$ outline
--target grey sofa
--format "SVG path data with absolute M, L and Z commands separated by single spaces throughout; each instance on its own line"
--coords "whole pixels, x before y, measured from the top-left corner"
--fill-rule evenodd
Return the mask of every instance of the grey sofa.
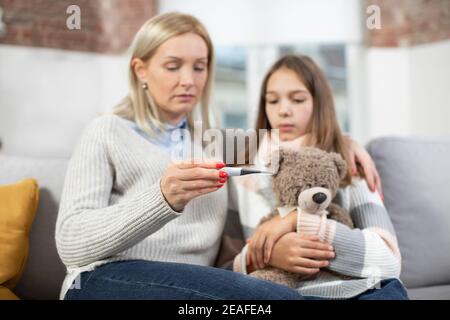
M 450 160 L 450 141 L 425 141 L 413 139 L 393 138 L 381 138 L 373 141 L 367 146 L 376 163 L 382 178 L 386 204 L 396 230 L 403 259 L 401 277 L 408 289 L 411 299 L 450 299 Z M 30 253 L 24 273 L 14 292 L 20 297 L 26 299 L 57 299 L 62 281 L 66 271 L 57 254 L 54 238 L 54 228 L 68 159 L 26 158 L 0 154 L 0 184 L 12 183 L 24 178 L 33 177 L 38 180 L 42 196 L 30 236 Z
M 412 299 L 450 299 L 450 140 L 430 141 L 419 139 L 391 138 L 380 138 L 371 142 L 367 147 L 374 160 L 381 175 L 386 205 L 396 231 L 402 257 L 402 269 L 401 278 L 406 286 Z

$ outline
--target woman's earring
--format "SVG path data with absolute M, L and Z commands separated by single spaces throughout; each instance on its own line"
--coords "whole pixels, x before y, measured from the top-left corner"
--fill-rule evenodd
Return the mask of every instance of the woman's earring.
M 142 83 L 142 87 L 144 90 L 148 89 L 148 87 L 147 83 Z

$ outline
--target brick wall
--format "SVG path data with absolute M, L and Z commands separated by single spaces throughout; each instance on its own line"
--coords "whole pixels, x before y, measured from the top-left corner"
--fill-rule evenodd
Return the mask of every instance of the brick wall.
M 3 10 L 3 20 L 7 28 L 7 34 L 0 38 L 0 43 L 26 46 L 45 47 L 104 53 L 121 53 L 127 49 L 135 33 L 143 23 L 157 13 L 156 0 L 16 0 L 0 0 L 0 6 Z M 66 20 L 72 15 L 65 12 L 70 5 L 76 5 L 80 7 L 80 13 L 81 29 L 67 29 Z
M 376 5 L 380 7 L 381 11 L 381 29 L 377 30 L 367 30 L 367 37 L 368 45 L 375 47 L 394 47 L 411 46 L 450 39 L 450 0 L 365 0 L 365 5 L 364 10 L 370 5 Z

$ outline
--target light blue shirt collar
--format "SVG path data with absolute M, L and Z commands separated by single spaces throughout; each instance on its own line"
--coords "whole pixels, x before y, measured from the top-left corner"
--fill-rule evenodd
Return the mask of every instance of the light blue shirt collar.
M 183 145 L 185 142 L 185 138 L 183 134 L 180 135 L 180 140 L 176 140 L 172 139 L 172 135 L 175 130 L 182 129 L 188 129 L 187 117 L 184 117 L 178 124 L 173 124 L 163 123 L 164 131 L 150 123 L 151 128 L 153 129 L 156 134 L 156 137 L 151 137 L 144 131 L 138 127 L 134 121 L 129 121 L 130 127 L 132 128 L 145 139 L 151 143 L 165 150 L 167 152 L 171 154 L 175 147 L 179 147 L 180 141 Z

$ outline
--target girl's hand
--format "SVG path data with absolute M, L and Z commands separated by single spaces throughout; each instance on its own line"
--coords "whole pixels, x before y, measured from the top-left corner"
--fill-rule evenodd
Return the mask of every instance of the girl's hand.
M 259 225 L 251 237 L 248 241 L 247 264 L 249 266 L 250 260 L 256 269 L 261 269 L 269 262 L 273 246 L 280 237 L 288 233 L 296 230 L 297 215 L 297 211 L 295 210 L 283 218 L 278 214 L 267 221 Z
M 227 173 L 218 170 L 223 168 L 224 164 L 220 162 L 206 162 L 184 161 L 170 164 L 161 179 L 160 188 L 167 202 L 174 210 L 179 212 L 183 210 L 187 203 L 196 197 L 215 191 L 223 186 L 227 179 Z
M 382 186 L 380 176 L 372 159 L 368 152 L 360 145 L 354 140 L 351 137 L 347 136 L 350 148 L 350 157 L 352 174 L 356 176 L 357 168 L 356 163 L 361 164 L 369 187 L 372 192 L 377 190 L 383 199 Z
M 317 273 L 320 269 L 329 265 L 329 260 L 335 258 L 334 248 L 328 243 L 321 242 L 317 236 L 311 236 L 301 235 L 295 232 L 291 232 L 283 236 L 275 243 L 272 255 L 269 262 L 271 266 L 287 271 L 297 273 L 303 275 L 311 275 Z

